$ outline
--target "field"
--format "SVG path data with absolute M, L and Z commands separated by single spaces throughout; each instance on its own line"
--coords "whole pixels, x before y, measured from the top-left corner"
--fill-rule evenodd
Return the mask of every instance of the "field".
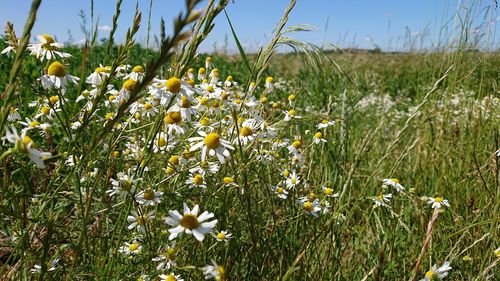
M 0 56 L 0 174 L 0 280 L 247 280 L 500 280 L 500 121 L 500 52 L 469 49 L 465 38 L 452 50 L 388 53 L 377 51 L 326 49 L 290 39 L 287 30 L 301 30 L 305 26 L 286 26 L 287 12 L 279 22 L 270 42 L 257 54 L 198 54 L 196 49 L 209 34 L 213 17 L 225 17 L 222 9 L 229 1 L 209 2 L 201 14 L 194 9 L 200 1 L 186 0 L 188 11 L 174 20 L 174 33 L 159 35 L 157 47 L 148 49 L 133 42 L 139 25 L 146 25 L 147 18 L 138 11 L 123 44 L 113 42 L 114 27 L 108 40 L 97 43 L 91 29 L 86 46 L 59 45 L 52 36 L 30 34 L 30 17 L 23 34 L 16 34 L 8 23 L 0 49 L 13 48 Z M 276 52 L 283 45 L 293 46 L 296 52 Z M 31 15 L 36 14 L 38 0 L 34 0 Z M 233 39 L 239 47 L 236 31 Z M 121 1 L 117 1 L 117 18 Z

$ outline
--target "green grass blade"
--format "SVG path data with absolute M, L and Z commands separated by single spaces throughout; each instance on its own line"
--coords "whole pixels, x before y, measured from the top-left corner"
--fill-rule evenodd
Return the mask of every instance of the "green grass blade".
M 243 49 L 237 36 L 230 20 L 226 11 L 224 9 L 224 12 L 228 22 L 231 29 L 232 34 L 239 51 L 240 54 L 246 67 L 247 67 L 250 72 L 252 72 L 252 68 Z

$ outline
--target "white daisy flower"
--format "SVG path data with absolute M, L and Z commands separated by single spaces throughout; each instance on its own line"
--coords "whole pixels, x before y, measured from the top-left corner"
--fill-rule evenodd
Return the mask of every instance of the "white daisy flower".
M 195 205 L 191 211 L 185 203 L 182 205 L 184 206 L 183 215 L 182 215 L 176 210 L 172 211 L 171 209 L 169 212 L 169 217 L 165 218 L 165 223 L 171 226 L 176 226 L 168 230 L 171 234 L 170 233 L 169 239 L 171 240 L 175 239 L 178 235 L 182 235 L 184 233 L 188 234 L 192 234 L 198 241 L 203 241 L 205 237 L 205 234 L 209 233 L 214 228 L 218 221 L 216 219 L 211 221 L 206 220 L 213 218 L 214 214 L 207 211 L 198 216 L 199 206 Z
M 15 127 L 12 127 L 12 131 L 9 130 L 9 128 L 6 128 L 6 135 L 1 140 L 6 140 L 11 143 L 15 145 L 15 149 L 19 152 L 26 154 L 28 154 L 29 158 L 34 162 L 38 168 L 45 168 L 44 160 L 51 156 L 51 152 L 43 152 L 39 150 L 34 148 L 35 146 L 34 141 L 30 137 L 26 135 L 26 131 L 22 131 L 20 136 Z
M 226 243 L 233 238 L 233 236 L 230 232 L 226 231 L 222 231 L 218 232 L 212 233 L 210 234 L 219 242 L 226 242 Z
M 205 191 L 207 187 L 205 183 L 203 175 L 199 174 L 193 174 L 195 175 L 191 175 L 185 182 L 188 186 L 189 185 L 194 188 L 200 188 L 204 191 Z
M 238 139 L 240 141 L 242 145 L 246 145 L 249 143 L 253 142 L 257 136 L 255 132 L 257 128 L 257 125 L 254 119 L 249 119 L 244 121 L 241 125 L 239 134 L 238 138 L 234 140 L 233 143 L 238 143 Z
M 184 281 L 184 279 L 180 276 L 182 275 L 176 275 L 173 273 L 171 273 L 167 275 L 166 274 L 162 274 L 157 277 L 159 277 L 161 281 Z
M 296 113 L 294 109 L 290 109 L 289 111 L 283 111 L 285 114 L 284 121 L 289 121 L 293 119 L 300 119 L 303 117 L 296 115 Z
M 309 200 L 299 200 L 301 199 L 297 200 L 297 203 L 303 207 L 306 212 L 315 217 L 318 217 L 318 212 L 321 211 L 320 202 L 318 199 L 314 199 L 312 202 Z
M 54 88 L 57 89 L 61 89 L 63 93 L 66 91 L 66 86 L 67 82 L 71 82 L 77 84 L 80 78 L 67 74 L 65 67 L 58 61 L 55 61 L 48 66 L 47 74 L 41 77 L 40 80 L 44 89 L 50 89 Z
M 208 265 L 202 268 L 205 279 L 214 279 L 218 281 L 222 281 L 226 280 L 226 276 L 224 267 L 222 266 L 217 265 L 215 261 L 213 259 L 212 261 L 212 265 Z
M 127 220 L 130 224 L 128 226 L 129 231 L 130 229 L 137 228 L 137 231 L 141 233 L 146 233 L 146 225 L 147 225 L 149 221 L 153 220 L 155 218 L 154 213 L 154 211 L 149 212 L 148 214 L 140 215 L 132 209 L 131 213 L 132 214 L 127 217 Z
M 327 142 L 327 140 L 323 138 L 323 134 L 320 132 L 316 132 L 313 137 L 313 142 L 314 144 L 318 144 L 322 142 L 325 143 Z
M 380 194 L 376 196 L 371 198 L 373 200 L 374 204 L 374 208 L 382 206 L 386 206 L 390 201 L 392 197 L 392 194 L 390 193 L 386 194 Z
M 201 157 L 201 161 L 204 162 L 208 153 L 209 156 L 216 156 L 221 164 L 225 163 L 226 159 L 230 159 L 231 157 L 229 150 L 233 150 L 235 148 L 227 141 L 222 139 L 218 133 L 212 132 L 208 134 L 203 131 L 198 131 L 198 134 L 202 137 L 194 137 L 187 139 L 192 143 L 198 142 L 190 147 L 190 151 L 195 151 L 202 147 Z
M 54 259 L 56 260 L 53 260 L 47 264 L 47 271 L 50 272 L 55 271 L 57 268 L 57 264 L 58 266 L 59 259 Z M 42 269 L 42 267 L 41 265 L 35 264 L 33 268 L 33 269 L 30 270 L 31 273 L 41 273 Z
M 447 199 L 445 199 L 442 197 L 438 197 L 432 198 L 434 197 L 429 197 L 427 203 L 433 206 L 431 207 L 434 208 L 440 208 L 444 205 L 445 206 L 450 207 L 450 205 Z
M 86 83 L 95 87 L 99 86 L 104 80 L 110 76 L 110 67 L 104 67 L 101 65 L 95 69 L 93 73 L 88 76 L 85 81 Z
M 288 189 L 292 189 L 296 187 L 300 182 L 300 176 L 297 175 L 295 171 L 291 172 L 293 173 L 290 173 L 285 182 L 286 188 Z
M 167 248 L 159 254 L 159 255 L 152 259 L 153 262 L 159 262 L 158 267 L 157 265 L 156 269 L 159 270 L 167 269 L 167 270 L 176 265 L 175 258 L 176 251 L 175 248 L 175 241 L 174 241 L 171 246 L 167 246 Z
M 288 191 L 279 185 L 278 185 L 271 188 L 273 192 L 277 195 L 277 197 L 284 200 L 287 199 L 288 195 Z
M 437 265 L 433 265 L 431 269 L 425 273 L 425 278 L 419 280 L 422 281 L 435 281 L 444 279 L 448 274 L 448 271 L 452 269 L 449 262 L 445 262 L 441 267 L 437 268 Z
M 322 190 L 326 196 L 333 198 L 335 198 L 339 196 L 339 193 L 334 193 L 334 190 L 331 188 L 324 186 L 322 186 Z
M 145 72 L 143 67 L 139 65 L 138 65 L 134 67 L 133 67 L 131 72 L 127 75 L 122 78 L 125 79 L 131 79 L 140 83 L 145 75 Z
M 160 203 L 161 203 L 161 197 L 162 197 L 164 193 L 160 191 L 156 191 L 150 188 L 149 189 L 142 191 L 138 194 L 137 194 L 135 198 L 138 203 L 142 205 L 150 206 L 154 206 Z
M 120 247 L 119 252 L 124 254 L 127 255 L 136 255 L 140 253 L 142 249 L 142 245 L 135 241 L 133 243 L 129 243 L 125 242 L 124 244 L 125 245 Z
M 326 119 L 323 119 L 317 126 L 318 129 L 323 129 L 328 127 L 333 126 L 335 125 L 335 121 L 330 121 Z
M 50 60 L 56 58 L 56 55 L 62 58 L 67 58 L 72 56 L 68 53 L 57 51 L 62 48 L 63 44 L 56 42 L 53 37 L 47 34 L 44 34 L 36 36 L 40 43 L 29 44 L 27 49 L 31 51 L 30 55 L 34 55 L 38 59 L 42 61 L 45 59 Z
M 383 179 L 383 182 L 384 184 L 395 188 L 397 192 L 403 192 L 405 190 L 404 186 L 402 186 L 397 178 L 392 178 L 390 179 Z

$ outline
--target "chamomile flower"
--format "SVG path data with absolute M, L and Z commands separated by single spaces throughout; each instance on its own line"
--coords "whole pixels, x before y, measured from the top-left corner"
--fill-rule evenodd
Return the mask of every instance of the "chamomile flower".
M 221 231 L 219 232 L 217 231 L 210 234 L 219 242 L 226 242 L 226 243 L 233 238 L 233 236 L 230 232 L 226 231 Z
M 206 69 L 204 68 L 199 68 L 198 73 L 198 77 L 197 75 L 198 80 L 202 81 L 203 80 L 206 78 Z
M 285 182 L 285 184 L 287 189 L 291 189 L 295 188 L 299 183 L 300 185 L 300 177 L 301 176 L 297 175 L 295 171 L 294 171 L 290 173 Z
M 66 91 L 66 86 L 67 82 L 78 83 L 80 78 L 67 74 L 65 67 L 59 61 L 53 61 L 49 66 L 47 70 L 47 74 L 46 74 L 40 78 L 41 83 L 44 89 L 50 89 L 54 88 L 57 89 L 61 89 L 63 93 Z
M 395 178 L 390 178 L 392 179 L 383 179 L 383 182 L 384 184 L 395 188 L 397 192 L 404 192 L 405 188 L 399 183 L 399 179 Z
M 313 142 L 314 144 L 318 144 L 322 142 L 325 143 L 327 142 L 327 140 L 323 138 L 323 134 L 320 132 L 316 132 L 313 137 Z
M 127 79 L 123 84 L 118 96 L 116 97 L 116 101 L 117 103 L 126 102 L 130 97 L 130 95 L 135 88 L 136 88 L 137 84 L 136 80 L 131 79 Z
M 154 206 L 160 203 L 161 203 L 161 197 L 162 197 L 164 193 L 160 191 L 156 191 L 150 188 L 143 191 L 136 195 L 136 200 L 139 204 L 149 206 Z
M 296 111 L 293 109 L 291 109 L 287 111 L 283 111 L 285 115 L 284 120 L 285 121 L 289 121 L 293 119 L 300 119 L 303 117 L 296 115 Z
M 207 188 L 205 183 L 203 175 L 199 174 L 194 174 L 196 175 L 192 175 L 184 182 L 188 185 L 189 185 L 194 188 L 201 188 L 204 192 L 206 188 Z
M 35 144 L 33 140 L 28 136 L 26 135 L 26 131 L 22 131 L 20 135 L 15 127 L 12 127 L 12 131 L 6 128 L 6 135 L 1 140 L 6 140 L 11 143 L 15 145 L 15 150 L 24 154 L 28 154 L 29 158 L 34 162 L 38 168 L 45 168 L 44 159 L 50 158 L 51 153 L 47 152 L 43 152 L 39 150 L 34 148 Z
M 297 155 L 300 153 L 300 150 L 303 144 L 302 144 L 301 140 L 297 139 L 296 139 L 287 147 L 290 154 Z
M 302 200 L 297 200 L 297 203 L 303 207 L 304 211 L 315 217 L 318 217 L 318 212 L 321 211 L 320 202 L 318 199 L 314 199 L 312 202 L 309 200 L 304 201 Z
M 288 195 L 288 191 L 279 185 L 272 187 L 272 191 L 276 194 L 277 197 L 284 200 L 287 199 Z
M 425 273 L 425 278 L 419 280 L 422 281 L 435 281 L 444 279 L 448 274 L 448 271 L 452 269 L 449 262 L 445 262 L 442 266 L 438 268 L 437 265 L 433 265 L 431 269 Z
M 328 127 L 333 126 L 335 125 L 335 121 L 331 121 L 327 119 L 323 119 L 317 126 L 318 129 L 323 129 Z
M 494 253 L 495 257 L 500 258 L 500 247 L 495 250 L 494 249 Z
M 161 281 L 184 281 L 184 279 L 182 279 L 181 275 L 176 275 L 173 273 L 167 274 L 169 275 L 164 274 L 157 276 L 159 277 Z
M 153 262 L 159 262 L 158 266 L 156 268 L 157 270 L 170 269 L 171 267 L 176 265 L 175 258 L 176 253 L 175 246 L 175 241 L 174 241 L 171 246 L 167 246 L 167 248 L 161 251 L 159 255 L 152 259 Z
M 188 140 L 193 144 L 190 149 L 190 151 L 195 151 L 202 147 L 201 158 L 201 162 L 205 161 L 208 152 L 208 156 L 216 156 L 221 164 L 225 164 L 226 159 L 230 159 L 231 156 L 229 150 L 233 150 L 235 148 L 229 144 L 230 142 L 223 140 L 219 134 L 214 132 L 208 133 L 208 134 L 203 131 L 198 131 L 198 134 L 202 137 L 193 137 Z
M 7 117 L 7 120 L 12 122 L 13 121 L 21 120 L 22 119 L 20 114 L 19 113 L 17 108 L 12 106 L 11 106 L 9 110 L 9 113 Z M 36 116 L 35 119 L 37 118 Z
M 17 43 L 11 42 L 10 40 L 5 42 L 9 43 L 8 44 L 8 46 L 1 51 L 0 54 L 4 55 L 3 54 L 7 55 L 11 52 L 16 53 L 17 46 L 15 44 Z
M 165 115 L 164 120 L 165 125 L 166 129 L 169 134 L 176 133 L 180 134 L 184 134 L 185 131 L 182 125 L 182 116 L 180 112 L 178 111 L 170 111 Z
M 265 82 L 265 87 L 267 92 L 269 93 L 273 92 L 274 88 L 274 83 L 273 85 L 274 78 L 270 76 L 268 77 L 266 77 Z
M 142 249 L 142 245 L 136 241 L 132 242 L 134 243 L 129 243 L 125 242 L 123 246 L 120 247 L 119 252 L 124 254 L 127 255 L 136 255 L 140 253 Z
M 145 75 L 145 73 L 144 68 L 140 65 L 136 65 L 138 66 L 133 67 L 131 72 L 122 79 L 130 79 L 134 80 L 140 83 Z
M 53 260 L 47 264 L 47 272 L 51 272 L 56 270 L 58 265 L 59 259 L 55 259 Z M 41 273 L 42 269 L 42 266 L 37 264 L 35 264 L 33 268 L 33 269 L 30 270 L 31 273 Z
M 226 79 L 224 83 L 224 87 L 232 87 L 233 85 L 237 85 L 237 84 L 234 80 L 233 76 L 229 75 Z
M 146 231 L 146 226 L 149 222 L 155 218 L 154 213 L 154 211 L 149 212 L 148 214 L 140 215 L 136 212 L 132 210 L 130 215 L 127 217 L 127 221 L 131 224 L 128 225 L 128 230 L 132 229 L 137 228 L 137 231 L 144 234 Z
M 225 281 L 226 279 L 226 275 L 224 267 L 219 265 L 213 260 L 212 261 L 212 265 L 208 265 L 202 268 L 205 279 L 214 279 L 218 281 Z
M 438 208 L 438 209 L 444 206 L 450 207 L 450 205 L 447 199 L 445 199 L 442 197 L 438 197 L 432 198 L 434 197 L 429 197 L 427 203 L 433 206 L 431 207 L 434 208 Z
M 380 194 L 376 196 L 371 198 L 372 199 L 374 203 L 373 207 L 375 208 L 383 206 L 387 206 L 388 202 L 389 204 L 392 197 L 392 194 L 390 193 L 386 194 Z
M 250 142 L 253 142 L 257 135 L 256 133 L 257 125 L 254 119 L 249 119 L 244 121 L 241 125 L 239 134 L 238 138 L 234 140 L 234 143 L 238 143 L 238 139 L 239 139 L 242 145 L 246 145 Z
M 59 51 L 63 46 L 63 44 L 56 42 L 53 37 L 47 34 L 44 34 L 36 36 L 40 43 L 29 44 L 27 49 L 31 51 L 30 55 L 34 56 L 42 61 L 45 59 L 50 60 L 56 58 L 56 55 L 62 58 L 67 58 L 72 56 L 68 53 Z
M 238 185 L 239 184 L 235 183 L 234 177 L 230 176 L 226 176 L 225 178 L 224 176 L 222 182 L 225 187 L 237 187 Z
M 101 65 L 102 66 L 96 68 L 93 73 L 89 75 L 85 81 L 86 83 L 95 87 L 99 86 L 106 78 L 110 76 L 110 70 L 112 70 L 108 67 L 104 67 Z
M 46 130 L 50 128 L 50 124 L 46 123 L 41 123 L 38 121 L 34 119 L 25 118 L 26 122 L 18 122 L 25 127 L 22 130 L 22 132 L 27 131 L 34 129 L 38 129 L 42 131 L 42 133 L 46 131 Z
M 130 169 L 129 169 L 127 173 L 121 172 L 117 173 L 117 179 L 115 179 L 111 178 L 110 180 L 112 184 L 112 189 L 110 189 L 105 192 L 109 194 L 109 196 L 113 196 L 119 194 L 133 193 L 135 192 L 136 184 L 142 179 L 138 178 L 134 178 L 134 174 L 133 176 Z
M 322 186 L 322 190 L 327 197 L 335 198 L 339 196 L 339 193 L 334 193 L 334 190 L 332 188 L 324 186 Z
M 171 240 L 175 239 L 178 235 L 182 235 L 184 233 L 188 234 L 192 234 L 198 241 L 203 241 L 205 237 L 205 234 L 209 233 L 214 228 L 217 223 L 217 220 L 207 221 L 209 219 L 213 218 L 214 214 L 207 211 L 198 216 L 199 206 L 195 205 L 192 210 L 184 203 L 184 208 L 182 216 L 177 210 L 172 211 L 171 209 L 169 212 L 169 217 L 165 218 L 165 223 L 171 226 L 176 226 L 168 230 L 170 233 L 169 239 Z

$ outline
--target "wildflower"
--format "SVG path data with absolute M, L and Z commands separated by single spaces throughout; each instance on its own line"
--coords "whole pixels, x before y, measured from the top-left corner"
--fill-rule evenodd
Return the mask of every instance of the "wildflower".
M 169 269 L 176 264 L 175 261 L 175 256 L 176 252 L 175 247 L 175 240 L 172 246 L 167 246 L 167 248 L 160 254 L 151 260 L 154 262 L 160 262 L 156 268 L 158 270 Z
M 138 82 L 141 82 L 143 77 L 145 76 L 145 72 L 143 67 L 140 65 L 136 65 L 138 66 L 133 67 L 131 72 L 122 79 L 131 79 Z
M 440 208 L 444 205 L 445 206 L 450 207 L 448 200 L 443 198 L 444 197 L 434 197 L 436 198 L 429 197 L 427 203 L 432 205 L 432 208 Z
M 297 202 L 299 204 L 303 207 L 306 212 L 315 217 L 318 217 L 318 212 L 321 211 L 320 203 L 318 199 L 314 199 L 312 202 L 308 200 L 304 201 L 299 199 Z
M 339 193 L 334 193 L 332 188 L 327 187 L 323 186 L 322 189 L 322 190 L 326 196 L 330 197 L 335 198 L 339 196 Z
M 140 178 L 136 179 L 135 180 L 133 175 L 131 175 L 131 171 L 129 169 L 128 173 L 121 172 L 117 173 L 117 179 L 113 179 L 113 178 L 110 179 L 113 187 L 112 189 L 106 191 L 109 195 L 110 196 L 127 193 L 127 192 L 134 193 L 135 189 L 135 185 L 141 180 Z
M 138 228 L 136 229 L 141 233 L 145 233 L 146 231 L 146 224 L 150 221 L 156 217 L 153 216 L 154 212 L 154 211 L 148 212 L 150 213 L 143 215 L 139 215 L 136 211 L 132 210 L 130 215 L 127 217 L 127 221 L 130 223 L 128 227 L 128 229 Z
M 374 203 L 373 207 L 376 208 L 382 206 L 386 206 L 390 201 L 392 197 L 392 194 L 390 193 L 386 194 L 380 194 L 372 198 L 372 199 Z
M 53 260 L 47 264 L 47 271 L 50 272 L 55 271 L 57 268 L 57 264 L 58 266 L 59 259 L 55 259 Z M 37 264 L 35 264 L 33 269 L 30 270 L 31 273 L 41 273 L 42 269 L 42 266 Z
M 101 84 L 106 78 L 110 76 L 110 70 L 112 70 L 108 67 L 104 67 L 101 65 L 101 66 L 96 68 L 93 73 L 89 75 L 85 81 L 86 83 L 91 85 L 95 87 Z
M 290 173 L 285 182 L 287 189 L 292 189 L 296 187 L 300 182 L 300 176 L 297 175 L 295 171 L 291 172 L 293 173 Z
M 273 77 L 269 76 L 270 77 L 266 77 L 265 82 L 265 87 L 268 93 L 271 93 L 274 89 L 273 81 L 274 79 Z
M 233 235 L 227 231 L 219 231 L 221 232 L 211 233 L 214 238 L 219 242 L 227 242 L 233 238 Z
M 8 113 L 7 119 L 8 121 L 12 121 L 21 120 L 21 117 L 18 111 L 18 109 L 12 106 L 11 106 L 9 110 L 9 115 Z
M 500 258 L 500 247 L 495 250 L 494 251 L 494 255 L 498 258 Z
M 161 281 L 184 281 L 184 279 L 182 279 L 180 275 L 176 275 L 173 273 L 167 274 L 169 275 L 164 274 L 157 276 L 159 277 Z
M 225 88 L 226 87 L 230 87 L 234 85 L 236 85 L 238 84 L 234 81 L 233 76 L 229 75 L 229 77 L 228 75 L 224 83 Z
M 206 78 L 206 69 L 204 68 L 200 68 L 198 71 L 198 80 L 202 81 L 203 80 Z
M 131 92 L 136 88 L 137 84 L 137 82 L 136 81 L 132 79 L 128 79 L 122 84 L 122 88 L 119 93 L 118 97 L 117 102 L 126 102 L 130 97 Z
M 292 144 L 287 147 L 289 151 L 290 154 L 298 155 L 299 153 L 299 149 L 301 148 L 302 144 L 303 143 L 299 140 L 297 139 L 293 141 Z
M 279 186 L 272 187 L 272 191 L 277 195 L 277 197 L 284 200 L 287 199 L 288 195 L 288 191 L 287 191 L 282 187 L 278 185 Z
M 67 74 L 65 67 L 59 61 L 55 61 L 50 64 L 47 70 L 47 74 L 41 77 L 40 80 L 44 89 L 50 89 L 53 87 L 57 89 L 62 89 L 63 94 L 66 90 L 66 84 L 68 81 L 76 84 L 80 78 Z
M 196 175 L 193 175 L 184 182 L 192 187 L 198 187 L 203 189 L 201 190 L 205 191 L 206 187 L 206 184 L 205 186 L 203 175 L 199 174 L 194 174 Z
M 184 206 L 183 215 L 182 215 L 176 210 L 172 211 L 171 209 L 169 212 L 169 216 L 165 220 L 166 223 L 171 226 L 176 226 L 168 230 L 171 234 L 170 233 L 169 239 L 171 240 L 175 239 L 178 235 L 182 235 L 183 233 L 192 234 L 199 241 L 203 241 L 206 233 L 208 233 L 214 228 L 217 223 L 217 220 L 207 221 L 209 219 L 213 218 L 214 214 L 207 211 L 203 212 L 200 216 L 198 216 L 199 206 L 195 205 L 191 211 L 185 203 L 182 205 Z
M 1 51 L 0 54 L 4 54 L 7 55 L 11 52 L 16 53 L 17 44 L 16 42 L 12 42 L 9 40 L 5 42 L 9 43 L 8 44 L 8 46 Z M 18 41 L 17 39 L 16 41 Z
M 256 136 L 255 132 L 256 128 L 256 124 L 255 120 L 251 119 L 247 119 L 249 120 L 245 120 L 241 125 L 238 139 L 235 139 L 234 142 L 237 143 L 239 138 L 239 140 L 242 145 L 246 145 L 250 142 L 253 142 Z
M 15 145 L 15 150 L 24 154 L 28 154 L 29 158 L 34 162 L 38 168 L 45 168 L 44 159 L 45 159 L 51 156 L 51 152 L 43 152 L 35 148 L 35 143 L 30 137 L 26 135 L 26 130 L 22 131 L 20 136 L 18 132 L 14 126 L 11 131 L 6 127 L 6 136 L 3 137 L 2 140 L 6 140 L 11 143 Z
M 211 279 L 213 278 L 218 281 L 224 281 L 226 280 L 226 276 L 224 267 L 222 266 L 217 265 L 215 261 L 213 259 L 212 261 L 212 265 L 208 265 L 202 268 L 205 279 Z
M 231 156 L 229 150 L 233 150 L 235 148 L 227 141 L 222 139 L 218 133 L 213 132 L 208 134 L 203 131 L 198 131 L 198 134 L 202 137 L 195 137 L 189 138 L 190 143 L 198 142 L 191 147 L 189 151 L 194 151 L 202 147 L 201 158 L 201 162 L 205 161 L 207 153 L 211 156 L 216 156 L 221 164 L 225 164 L 226 158 L 229 159 Z
M 293 119 L 298 119 L 302 118 L 301 116 L 297 116 L 296 113 L 297 112 L 293 109 L 291 109 L 287 111 L 282 111 L 286 114 L 285 115 L 284 121 L 289 121 Z
M 318 129 L 322 129 L 335 125 L 335 121 L 330 121 L 326 119 L 323 119 L 317 126 Z
M 140 253 L 142 249 L 142 245 L 135 241 L 133 243 L 129 243 L 125 242 L 124 244 L 125 244 L 124 246 L 120 247 L 119 252 L 124 254 L 127 255 L 136 255 Z
M 66 52 L 57 51 L 62 48 L 63 44 L 56 42 L 53 37 L 47 34 L 43 34 L 36 36 L 40 43 L 33 44 L 29 44 L 27 49 L 31 51 L 30 55 L 34 55 L 38 59 L 42 61 L 45 59 L 50 60 L 56 58 L 56 55 L 62 58 L 67 58 L 72 56 Z
M 184 134 L 184 129 L 181 125 L 182 120 L 182 116 L 180 112 L 178 111 L 171 111 L 166 114 L 164 118 L 164 124 L 165 122 L 166 129 L 169 134 L 174 133 Z
M 139 204 L 149 206 L 153 206 L 157 204 L 161 203 L 161 198 L 164 193 L 160 191 L 156 191 L 150 188 L 143 191 L 136 195 L 136 200 Z
M 389 179 L 383 179 L 383 183 L 386 185 L 391 186 L 395 188 L 397 192 L 403 192 L 405 190 L 404 186 L 402 186 L 397 178 L 393 178 Z
M 325 142 L 326 144 L 327 140 L 325 139 L 323 139 L 323 134 L 320 132 L 316 132 L 313 137 L 313 142 L 314 144 L 318 144 L 322 142 Z
M 425 277 L 424 279 L 420 279 L 420 281 L 434 281 L 441 280 L 447 276 L 448 275 L 448 271 L 452 269 L 449 262 L 445 262 L 441 267 L 437 268 L 437 266 L 433 265 L 431 269 L 425 273 Z

